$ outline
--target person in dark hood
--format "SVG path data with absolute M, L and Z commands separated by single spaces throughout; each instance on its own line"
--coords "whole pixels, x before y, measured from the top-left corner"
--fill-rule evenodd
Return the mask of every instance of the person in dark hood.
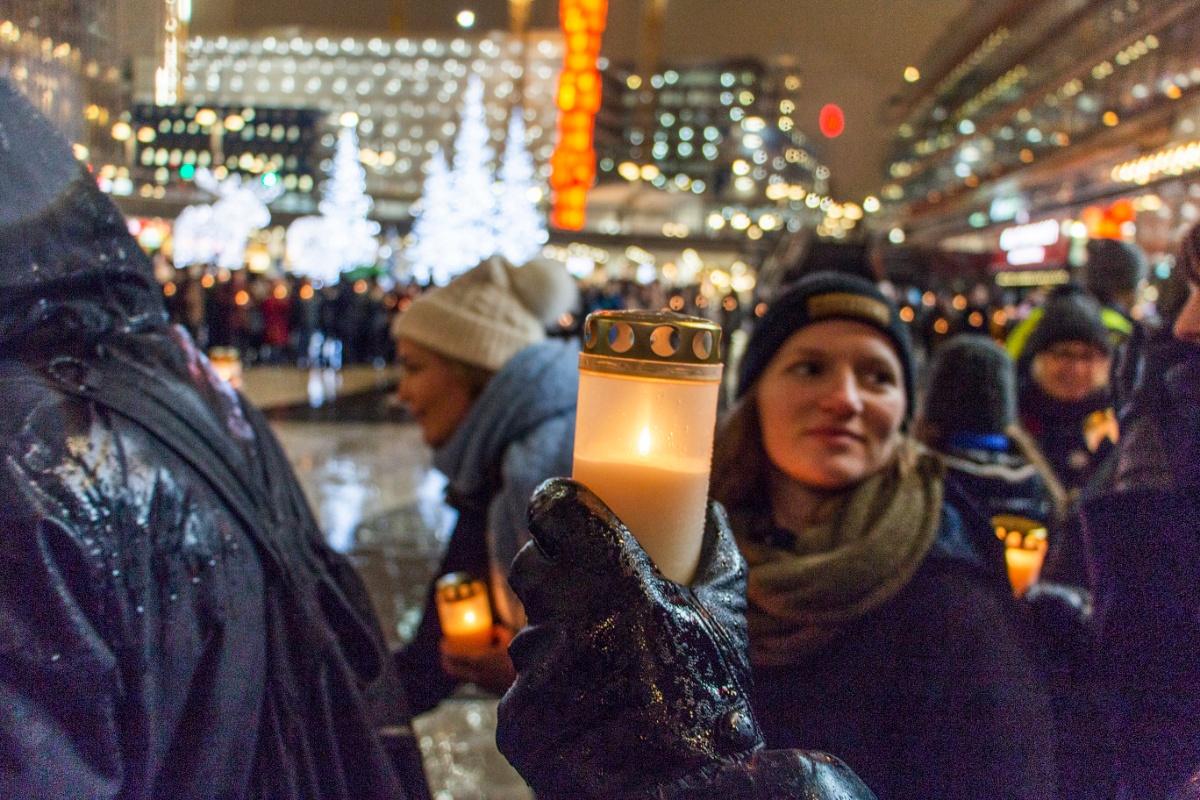
M 542 481 L 570 471 L 578 384 L 578 347 L 572 342 L 546 338 L 546 328 L 579 301 L 574 280 L 558 262 L 538 261 L 517 268 L 494 256 L 446 285 L 419 296 L 397 320 L 398 352 L 403 371 L 398 394 L 420 426 L 424 442 L 434 449 L 433 464 L 448 478 L 447 499 L 459 514 L 438 573 L 464 572 L 487 582 L 496 626 L 491 646 L 476 653 L 453 652 L 442 647 L 442 632 L 431 587 L 421 623 L 412 641 L 395 657 L 414 713 L 428 711 L 464 681 L 501 694 L 515 677 L 506 645 L 524 622 L 523 610 L 507 585 L 508 566 L 528 537 L 525 516 L 531 494 Z
M 1142 380 L 1121 419 L 1122 433 L 1111 478 L 1102 490 L 1085 495 L 1082 502 L 1085 537 L 1094 583 L 1098 657 L 1108 689 L 1104 702 L 1115 747 L 1109 766 L 1118 786 L 1112 796 L 1125 800 L 1170 800 L 1200 796 L 1200 644 L 1200 408 L 1200 226 L 1186 236 L 1176 268 L 1177 280 L 1187 282 L 1186 300 L 1171 326 L 1149 342 Z
M 1100 303 L 1102 320 L 1113 344 L 1113 394 L 1118 406 L 1127 401 L 1140 376 L 1148 338 L 1153 334 L 1154 321 L 1149 324 L 1132 317 L 1139 289 L 1146 277 L 1148 269 L 1145 255 L 1136 244 L 1110 239 L 1093 239 L 1087 243 L 1087 257 L 1083 277 L 1084 288 Z
M 967 497 L 980 508 L 1007 542 L 996 539 L 983 551 L 1004 562 L 1006 546 L 1045 552 L 1047 541 L 1061 535 L 1078 537 L 1078 519 L 1069 513 L 1068 496 L 1035 445 L 1016 423 L 1016 382 L 1014 366 L 1006 351 L 986 336 L 964 335 L 951 339 L 936 353 L 930 368 L 923 411 L 918 427 L 920 437 L 945 460 L 948 482 L 958 483 Z M 1107 745 L 1106 732 L 1093 729 L 1098 710 L 1089 623 L 1091 596 L 1083 587 L 1040 580 L 1038 573 L 1016 568 L 1010 576 L 1037 637 L 1035 649 L 1056 716 L 1058 787 L 1062 799 L 1102 797 L 1101 777 L 1090 771 L 1090 766 Z M 1014 560 L 1014 567 L 1028 563 Z
M 736 540 L 749 565 L 748 616 L 754 709 L 770 747 L 816 746 L 845 760 L 883 800 L 1007 798 L 1026 800 L 1055 797 L 1054 736 L 1048 699 L 1027 646 L 1028 633 L 1012 594 L 991 524 L 956 482 L 946 479 L 943 464 L 904 432 L 913 406 L 914 368 L 908 339 L 897 309 L 873 284 L 852 276 L 825 273 L 802 278 L 774 300 L 748 342 L 738 386 L 738 401 L 717 436 L 712 495 L 727 507 Z
M 284 455 L 261 414 L 217 377 L 182 329 L 169 326 L 149 262 L 129 234 L 125 221 L 56 131 L 6 82 L 0 81 L 0 390 L 5 410 L 0 427 L 0 793 L 9 800 L 71 798 L 213 800 L 231 798 L 394 798 L 406 796 L 374 731 L 378 723 L 403 721 L 367 698 L 387 674 L 383 639 L 360 582 L 346 561 L 327 547 Z

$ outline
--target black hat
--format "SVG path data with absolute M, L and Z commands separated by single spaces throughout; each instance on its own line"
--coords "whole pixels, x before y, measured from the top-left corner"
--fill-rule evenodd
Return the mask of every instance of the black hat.
M 760 376 L 777 351 L 792 334 L 811 324 L 832 319 L 848 320 L 866 324 L 878 330 L 891 342 L 901 363 L 907 403 L 906 418 L 911 416 L 913 404 L 913 361 L 908 333 L 895 305 L 871 282 L 853 275 L 831 272 L 818 272 L 802 278 L 794 283 L 769 304 L 768 310 L 755 328 L 742 358 L 737 393 L 738 397 L 742 397 Z
M 1087 260 L 1084 272 L 1084 282 L 1087 290 L 1103 303 L 1108 304 L 1119 294 L 1136 290 L 1139 283 L 1146 276 L 1147 266 L 1143 252 L 1134 245 L 1111 239 L 1094 239 L 1087 243 Z
M 1103 322 L 1099 304 L 1091 297 L 1081 294 L 1067 294 L 1050 297 L 1045 303 L 1043 313 L 1028 341 L 1024 355 L 1031 358 L 1055 344 L 1068 341 L 1083 342 L 1094 346 L 1107 354 L 1112 352 L 1113 344 L 1108 330 Z
M 952 338 L 938 349 L 930 366 L 923 415 L 924 421 L 933 426 L 940 440 L 957 433 L 1002 434 L 1016 418 L 1017 404 L 1015 368 L 1006 351 L 987 336 L 975 334 L 962 334 Z
M 6 80 L 0 79 L 0 290 L 22 289 L 71 278 L 96 275 L 129 276 L 150 286 L 154 284 L 152 265 L 128 231 L 126 221 L 110 199 L 100 191 L 88 170 L 77 161 L 67 140 Z

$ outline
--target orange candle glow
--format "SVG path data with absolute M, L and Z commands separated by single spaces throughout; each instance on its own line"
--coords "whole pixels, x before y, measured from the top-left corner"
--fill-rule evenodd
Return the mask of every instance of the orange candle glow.
M 1016 596 L 1023 596 L 1028 589 L 1038 581 L 1048 547 L 1047 531 L 1043 524 L 1037 521 L 1013 515 L 1000 515 L 992 518 L 997 537 L 1004 541 L 1006 565 L 1010 583 Z
M 239 355 L 235 348 L 213 348 L 209 353 L 209 361 L 215 373 L 223 380 L 227 382 L 235 389 L 240 389 L 242 385 L 242 366 Z
M 438 616 L 447 650 L 464 654 L 476 653 L 487 648 L 492 640 L 492 614 L 486 584 L 465 573 L 458 572 L 443 576 L 436 582 L 435 593 Z

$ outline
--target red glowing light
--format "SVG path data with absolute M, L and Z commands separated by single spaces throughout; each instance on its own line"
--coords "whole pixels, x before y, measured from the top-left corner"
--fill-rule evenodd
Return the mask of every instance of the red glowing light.
M 827 104 L 820 109 L 818 122 L 821 133 L 828 138 L 836 138 L 844 132 L 845 126 L 845 116 L 843 110 L 837 104 Z

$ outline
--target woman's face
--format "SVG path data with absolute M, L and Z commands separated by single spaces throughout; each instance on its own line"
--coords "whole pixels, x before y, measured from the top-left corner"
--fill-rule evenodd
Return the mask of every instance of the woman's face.
M 1112 359 L 1095 345 L 1080 341 L 1064 341 L 1052 345 L 1034 357 L 1031 367 L 1031 373 L 1034 379 L 1048 396 L 1059 401 L 1069 403 L 1081 401 L 1109 385 Z
M 1189 295 L 1175 323 L 1173 330 L 1175 338 L 1187 342 L 1200 345 L 1200 284 L 1194 281 L 1189 281 Z
M 888 464 L 901 438 L 899 433 L 906 409 L 901 361 L 887 339 L 870 326 L 851 321 L 832 320 L 809 325 L 790 336 L 771 360 L 755 388 L 765 453 L 777 469 L 808 487 L 836 491 L 856 484 Z
M 438 447 L 446 442 L 466 417 L 474 401 L 474 396 L 468 383 L 452 362 L 423 346 L 405 339 L 399 339 L 398 352 L 403 369 L 398 395 L 414 416 L 421 429 L 424 442 L 432 447 Z

